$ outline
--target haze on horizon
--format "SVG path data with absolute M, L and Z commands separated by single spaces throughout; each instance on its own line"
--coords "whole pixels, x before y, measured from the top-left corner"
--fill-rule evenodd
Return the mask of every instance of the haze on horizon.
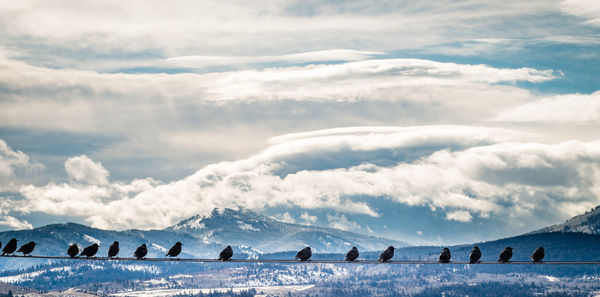
M 439 1 L 399 2 L 377 1 L 279 1 L 250 3 L 246 1 L 151 1 L 26 1 L 0 3 L 0 230 L 25 229 L 56 222 L 74 221 L 105 229 L 163 228 L 216 207 L 244 207 L 287 222 L 333 227 L 421 244 L 447 244 L 480 241 L 518 234 L 561 222 L 600 203 L 600 3 L 589 0 L 539 1 Z

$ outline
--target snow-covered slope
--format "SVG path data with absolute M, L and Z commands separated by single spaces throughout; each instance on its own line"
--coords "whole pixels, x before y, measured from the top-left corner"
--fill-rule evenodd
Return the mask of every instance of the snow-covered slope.
M 248 246 L 266 253 L 282 251 L 298 250 L 306 245 L 311 246 L 316 253 L 327 253 L 331 252 L 340 253 L 345 252 L 355 245 L 361 250 L 381 250 L 390 245 L 400 247 L 410 245 L 404 242 L 350 232 L 337 229 L 286 223 L 258 214 L 250 210 L 245 209 L 235 210 L 227 208 L 223 209 L 214 209 L 209 215 L 199 215 L 192 217 L 166 229 L 172 231 L 185 233 L 198 238 L 205 243 L 228 245 Z

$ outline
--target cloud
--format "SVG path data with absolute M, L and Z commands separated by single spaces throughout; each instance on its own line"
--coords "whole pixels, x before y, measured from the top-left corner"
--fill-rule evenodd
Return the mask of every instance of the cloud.
M 454 211 L 452 212 L 448 212 L 446 215 L 446 219 L 449 220 L 453 220 L 465 223 L 470 222 L 472 219 L 472 215 L 467 211 Z M 420 234 L 418 233 L 416 234 L 421 235 L 422 233 Z
M 554 123 L 596 123 L 600 122 L 600 90 L 591 94 L 572 94 L 555 96 L 541 99 L 511 108 L 502 112 L 493 119 L 493 121 L 504 122 L 531 122 Z
M 597 1 L 589 0 L 563 0 L 560 4 L 560 8 L 565 12 L 573 15 L 587 19 L 585 22 L 588 24 L 596 26 L 600 26 L 600 5 Z
M 316 222 L 318 218 L 315 216 L 310 215 L 308 212 L 305 212 L 301 214 L 300 218 L 304 220 L 306 224 L 311 225 L 309 224 L 314 224 Z
M 336 215 L 328 214 L 326 217 L 329 223 L 329 226 L 335 228 L 348 231 L 355 232 L 360 232 L 363 228 L 358 223 L 351 221 L 349 221 L 345 215 Z
M 283 222 L 290 223 L 296 223 L 295 219 L 291 216 L 289 212 L 286 212 L 272 216 L 275 219 Z
M 335 49 L 333 50 L 327 50 L 301 53 L 272 56 L 192 56 L 174 57 L 163 60 L 162 62 L 168 65 L 172 65 L 190 68 L 200 68 L 229 65 L 244 64 L 279 63 L 291 63 L 296 64 L 301 63 L 322 62 L 345 61 L 351 61 L 366 60 L 375 56 L 385 54 L 382 52 L 364 51 L 341 49 Z
M 4 226 L 16 230 L 28 229 L 32 229 L 33 227 L 31 224 L 26 221 L 22 221 L 14 217 L 10 216 L 0 216 L 0 226 Z
M 208 165 L 186 178 L 166 184 L 149 179 L 138 179 L 129 183 L 117 182 L 100 185 L 50 183 L 44 186 L 23 186 L 19 191 L 24 198 L 7 202 L 9 210 L 21 213 L 40 212 L 52 215 L 66 215 L 79 217 L 96 227 L 113 229 L 166 227 L 192 215 L 207 212 L 216 207 L 241 206 L 259 211 L 271 207 L 311 210 L 334 210 L 339 223 L 344 220 L 339 215 L 358 214 L 377 219 L 379 212 L 372 202 L 380 200 L 399 205 L 427 207 L 433 212 L 444 212 L 446 219 L 459 221 L 497 219 L 526 223 L 539 217 L 566 218 L 598 204 L 600 189 L 600 142 L 571 141 L 553 144 L 522 142 L 523 133 L 507 130 L 458 126 L 404 127 L 361 127 L 310 132 L 279 137 L 271 147 L 252 157 L 233 162 L 224 162 Z M 308 223 L 315 222 L 316 217 L 305 211 L 300 217 Z M 402 154 L 409 151 L 419 157 Z M 330 162 L 339 157 L 343 162 Z
M 20 151 L 12 149 L 4 140 L 0 139 L 0 192 L 5 191 L 11 191 L 16 189 L 19 179 L 26 179 L 27 176 L 44 169 L 43 165 L 34 161 L 26 154 Z
M 90 159 L 84 155 L 79 156 L 70 158 L 64 163 L 65 169 L 70 178 L 76 181 L 83 182 L 90 184 L 104 185 L 108 183 L 109 172 L 104 168 L 100 162 L 95 162 Z

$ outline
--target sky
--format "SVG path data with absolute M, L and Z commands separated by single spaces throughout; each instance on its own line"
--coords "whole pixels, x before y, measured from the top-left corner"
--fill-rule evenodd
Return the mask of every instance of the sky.
M 466 243 L 516 235 L 561 222 L 600 204 L 600 29 L 600 2 L 592 0 L 536 1 L 196 1 L 23 1 L 5 1 L 0 4 L 0 230 L 32 228 L 52 223 L 73 221 L 104 229 L 160 229 L 217 207 L 243 207 L 288 222 L 333 227 L 421 244 Z

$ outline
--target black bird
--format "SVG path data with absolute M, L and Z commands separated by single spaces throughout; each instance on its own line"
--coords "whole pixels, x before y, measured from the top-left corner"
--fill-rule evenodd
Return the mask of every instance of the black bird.
M 346 258 L 345 261 L 350 261 L 350 262 L 354 261 L 358 258 L 359 254 L 358 248 L 354 247 L 346 254 Z
M 219 256 L 219 259 L 217 260 L 228 261 L 233 255 L 233 251 L 231 247 L 232 246 L 228 246 L 222 250 Z
M 88 258 L 92 257 L 97 253 L 99 246 L 97 243 L 93 243 L 93 244 L 84 248 L 80 255 L 81 256 L 85 256 Z
M 67 251 L 67 253 L 71 258 L 75 258 L 79 253 L 79 246 L 78 248 L 77 244 L 74 244 L 70 245 Z
M 513 248 L 511 247 L 506 247 L 501 253 L 499 256 L 498 261 L 504 263 L 509 262 L 512 256 L 512 252 Z
M 31 253 L 34 250 L 36 243 L 32 241 L 28 243 L 27 243 L 22 246 L 21 246 L 17 252 L 21 252 L 24 254 L 22 255 L 27 255 Z
M 6 245 L 3 249 L 2 257 L 3 256 L 5 256 L 7 254 L 13 254 L 17 248 L 17 240 L 14 238 L 12 238 Z
M 299 259 L 302 261 L 307 261 L 312 256 L 312 252 L 310 247 L 306 247 L 299 251 L 295 257 L 295 259 Z
M 181 253 L 182 249 L 182 243 L 180 242 L 176 242 L 174 246 L 171 247 L 166 255 L 167 256 L 172 257 L 176 257 Z
M 147 254 L 148 251 L 147 250 L 146 244 L 143 244 L 137 248 L 134 254 L 135 257 L 139 260 L 143 259 Z
M 439 262 L 442 263 L 449 263 L 451 258 L 451 253 L 449 249 L 450 248 L 444 248 L 439 257 Z
M 120 250 L 119 246 L 119 242 L 115 240 L 109 248 L 108 255 L 109 258 L 114 258 L 118 254 Z
M 393 258 L 394 254 L 394 249 L 396 249 L 392 246 L 390 246 L 383 252 L 382 252 L 378 260 L 378 261 L 387 262 L 391 260 Z
M 474 246 L 472 250 L 471 251 L 469 258 L 469 262 L 470 264 L 474 264 L 478 262 L 482 255 L 482 253 L 478 246 Z
M 541 262 L 545 255 L 544 248 L 542 247 L 538 247 L 531 256 L 530 258 L 534 261 L 532 262 Z

